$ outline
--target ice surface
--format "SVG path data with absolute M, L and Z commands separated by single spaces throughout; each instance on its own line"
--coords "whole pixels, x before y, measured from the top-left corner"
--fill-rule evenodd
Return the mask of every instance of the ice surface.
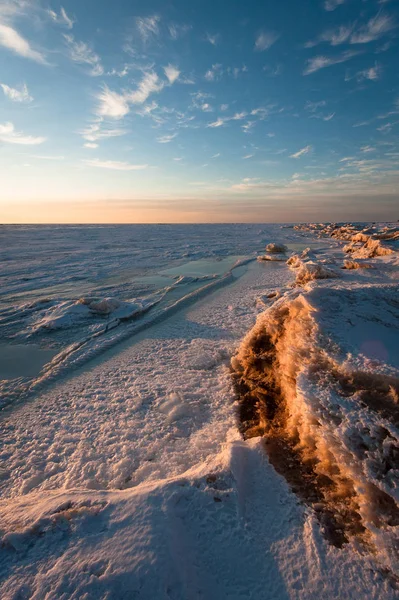
M 358 260 L 342 251 L 349 240 L 330 236 L 335 227 L 319 224 L 311 227 L 249 226 L 182 227 L 58 228 L 19 228 L 2 230 L 9 263 L 3 274 L 5 302 L 0 315 L 0 331 L 9 344 L 26 338 L 43 319 L 78 319 L 72 327 L 51 330 L 39 327 L 37 337 L 59 352 L 36 379 L 29 381 L 29 395 L 14 396 L 16 380 L 3 381 L 3 393 L 14 399 L 2 413 L 0 459 L 0 540 L 0 598 L 115 600 L 122 598 L 185 600 L 189 598 L 227 600 L 251 597 L 262 600 L 395 599 L 396 532 L 384 493 L 396 501 L 395 445 L 399 439 L 393 406 L 398 365 L 397 253 L 367 259 L 373 269 L 347 269 L 344 260 Z M 329 543 L 318 516 L 320 507 L 302 502 L 269 461 L 261 438 L 241 439 L 237 419 L 239 405 L 230 370 L 230 357 L 246 349 L 255 327 L 273 326 L 281 342 L 280 355 L 284 384 L 294 403 L 288 430 L 300 432 L 301 448 L 312 448 L 311 462 L 324 455 L 319 467 L 321 474 L 339 471 L 343 488 L 349 480 L 354 486 L 362 520 L 374 546 L 361 545 L 355 535 L 340 549 Z M 297 254 L 297 269 L 280 262 L 259 262 L 254 260 L 269 242 L 284 244 Z M 337 278 L 295 282 L 296 271 L 309 264 L 335 271 Z M 179 268 L 201 261 L 221 267 L 201 273 L 183 273 Z M 24 255 L 29 238 L 37 255 Z M 348 225 L 348 235 L 356 235 L 358 227 Z M 392 231 L 381 227 L 372 235 Z M 160 273 L 177 267 L 176 274 Z M 237 256 L 245 258 L 234 268 Z

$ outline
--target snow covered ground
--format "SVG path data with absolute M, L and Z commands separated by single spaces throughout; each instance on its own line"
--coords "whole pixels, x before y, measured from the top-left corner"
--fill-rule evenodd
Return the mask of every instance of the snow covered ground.
M 111 248 L 115 227 L 102 233 L 93 228 L 77 248 L 78 261 L 70 250 L 83 235 L 57 230 L 40 264 L 22 249 L 18 262 L 11 250 L 3 280 L 4 308 L 0 315 L 4 346 L 21 342 L 54 349 L 56 356 L 34 376 L 4 379 L 0 456 L 0 597 L 6 599 L 219 599 L 397 598 L 398 577 L 398 386 L 399 355 L 398 258 L 393 237 L 380 243 L 393 252 L 376 254 L 374 240 L 351 240 L 358 232 L 316 225 L 299 227 L 261 226 L 167 227 L 157 239 L 155 230 L 120 228 L 118 238 L 121 250 Z M 70 316 L 63 303 L 86 311 L 66 330 L 37 327 L 37 322 Z M 27 294 L 39 302 L 53 285 L 50 313 L 29 312 Z M 133 261 L 128 244 L 140 236 L 144 253 Z M 72 281 L 78 272 L 84 278 L 64 289 L 63 274 Z M 231 366 L 245 385 L 246 398 L 232 375 Z M 29 273 L 29 288 L 20 288 L 21 273 Z M 292 477 L 299 472 L 309 485 L 299 486 Z M 116 273 L 112 288 L 103 286 L 110 272 Z M 38 248 L 43 244 L 43 232 L 33 231 Z M 60 258 L 48 250 L 67 245 Z M 158 301 L 147 311 L 142 310 L 149 297 Z M 102 246 L 102 257 L 93 258 L 93 248 Z M 368 263 L 368 268 L 356 268 L 347 261 Z M 182 293 L 178 278 L 189 277 Z M 49 273 L 52 263 L 57 267 L 53 282 Z M 18 237 L 33 234 L 18 227 Z M 381 233 L 381 226 L 363 236 Z M 78 303 L 79 297 L 99 299 Z M 12 240 L 12 230 L 0 233 Z M 102 274 L 93 284 L 96 269 Z M 139 315 L 129 318 L 139 305 Z M 270 255 L 272 260 L 253 260 Z

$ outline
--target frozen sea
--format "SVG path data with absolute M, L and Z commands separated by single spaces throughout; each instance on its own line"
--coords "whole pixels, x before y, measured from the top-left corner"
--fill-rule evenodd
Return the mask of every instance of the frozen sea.
M 3 382 L 3 404 L 26 392 L 36 379 L 48 378 L 67 370 L 71 363 L 81 362 L 154 322 L 159 321 L 224 285 L 228 285 L 244 273 L 268 243 L 277 236 L 289 243 L 291 248 L 305 247 L 302 234 L 278 225 L 238 225 L 163 225 L 55 226 L 1 226 L 0 234 L 0 378 Z
M 234 225 L 6 226 L 0 227 L 0 598 L 6 600 L 137 600 L 312 600 L 397 598 L 399 583 L 398 531 L 399 527 L 399 416 L 397 407 L 399 390 L 398 229 L 384 226 L 346 226 Z M 285 251 L 265 252 L 266 244 L 285 244 Z M 241 376 L 241 392 L 233 383 Z M 268 397 L 276 410 L 268 413 Z M 274 439 L 274 454 L 266 443 Z

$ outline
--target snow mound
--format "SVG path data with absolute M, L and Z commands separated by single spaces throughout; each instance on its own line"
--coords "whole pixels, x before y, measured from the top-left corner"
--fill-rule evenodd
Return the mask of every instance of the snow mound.
M 339 277 L 338 273 L 334 270 L 325 266 L 319 262 L 310 261 L 304 262 L 298 255 L 294 255 L 286 262 L 292 269 L 296 269 L 296 275 L 295 284 L 301 286 L 318 279 L 330 279 Z
M 266 247 L 266 252 L 271 253 L 284 253 L 287 251 L 287 247 L 283 244 L 279 243 L 269 243 Z
M 32 328 L 33 332 L 37 332 L 41 330 L 49 330 L 51 331 L 76 327 L 86 321 L 96 322 L 94 317 L 108 317 L 111 315 L 116 319 L 126 319 L 131 317 L 143 310 L 143 304 L 133 301 L 121 301 L 114 297 L 102 298 L 95 298 L 85 297 L 75 301 L 66 301 L 50 307 L 49 309 L 40 314 L 36 321 L 33 322 Z
M 399 442 L 399 411 L 397 399 L 399 392 L 399 353 L 396 341 L 399 334 L 399 315 L 394 313 L 399 290 L 398 285 L 344 287 L 326 283 L 303 292 L 295 288 L 258 317 L 257 323 L 244 339 L 231 365 L 236 374 L 236 386 L 240 399 L 239 413 L 242 433 L 246 437 L 264 435 L 271 462 L 301 498 L 315 510 L 325 536 L 338 548 L 355 538 L 363 549 L 378 553 L 378 559 L 394 580 L 399 574 L 399 560 L 394 549 L 398 542 L 399 526 L 399 468 L 397 457 Z
M 344 262 L 344 267 L 342 267 L 349 270 L 362 269 L 367 269 L 374 268 L 373 265 L 368 262 L 362 262 L 361 260 L 355 261 L 356 260 L 345 259 Z

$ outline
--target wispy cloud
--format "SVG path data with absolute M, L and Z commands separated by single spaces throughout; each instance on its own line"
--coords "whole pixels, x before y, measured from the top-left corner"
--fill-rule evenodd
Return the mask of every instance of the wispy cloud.
M 208 129 L 209 128 L 217 128 L 222 126 L 226 123 L 228 119 L 224 119 L 220 117 L 215 121 L 207 124 Z
M 312 147 L 311 145 L 308 145 L 306 146 L 290 156 L 292 158 L 298 159 L 299 158 L 304 155 L 309 153 L 311 151 Z
M 371 18 L 368 22 L 358 27 L 356 23 L 346 25 L 342 25 L 335 29 L 329 29 L 320 34 L 317 39 L 306 43 L 305 47 L 313 47 L 323 42 L 329 43 L 330 45 L 335 46 L 345 43 L 356 44 L 363 44 L 378 40 L 384 35 L 396 28 L 396 22 L 390 15 L 378 13 L 375 17 Z
M 166 135 L 158 137 L 157 140 L 158 143 L 162 143 L 163 144 L 171 142 L 178 134 L 177 133 L 173 133 L 173 134 Z
M 220 64 L 214 64 L 211 69 L 210 69 L 206 72 L 204 76 L 206 80 L 210 82 L 213 81 L 217 80 L 221 77 L 222 73 L 222 65 Z
M 87 159 L 82 161 L 88 166 L 105 169 L 108 169 L 122 171 L 129 171 L 142 170 L 147 168 L 148 164 L 136 165 L 125 162 L 115 161 L 109 160 L 91 159 Z
M 326 11 L 333 11 L 340 5 L 344 4 L 345 0 L 325 0 L 324 7 Z
M 360 148 L 361 152 L 366 153 L 372 152 L 376 150 L 375 148 L 369 145 L 365 145 Z
M 259 33 L 256 39 L 254 49 L 257 51 L 264 51 L 268 49 L 276 42 L 279 37 L 279 35 L 274 32 L 266 32 L 264 31 Z
M 312 113 L 316 112 L 319 108 L 323 107 L 326 105 L 326 101 L 325 100 L 322 100 L 314 102 L 312 101 L 307 101 L 305 105 L 305 110 L 306 110 Z
M 168 26 L 170 37 L 174 40 L 176 40 L 183 36 L 187 33 L 192 29 L 191 25 L 183 24 L 170 23 Z
M 120 93 L 110 90 L 108 86 L 104 86 L 102 90 L 96 96 L 99 103 L 96 110 L 96 114 L 101 117 L 110 117 L 116 119 L 121 119 L 130 112 L 130 104 L 143 104 L 151 94 L 161 91 L 165 85 L 164 81 L 160 80 L 158 75 L 154 72 L 145 73 L 136 90 L 132 91 L 126 91 Z M 171 84 L 176 80 L 172 78 Z
M 49 15 L 53 22 L 66 27 L 69 29 L 72 29 L 74 24 L 76 21 L 68 15 L 63 7 L 61 7 L 60 12 L 59 14 L 54 11 L 50 9 L 47 10 L 48 15 Z
M 122 136 L 128 133 L 127 130 L 119 128 L 112 128 L 105 126 L 100 120 L 99 122 L 90 124 L 89 126 L 79 132 L 83 139 L 90 143 L 94 143 L 100 140 L 116 137 Z M 86 144 L 86 147 L 92 148 L 95 146 Z
M 98 148 L 99 145 L 96 143 L 88 142 L 84 144 L 84 147 L 90 149 L 94 149 Z
M 168 66 L 164 67 L 164 71 L 167 78 L 170 84 L 172 84 L 176 81 L 177 81 L 180 75 L 180 71 L 177 67 L 170 64 Z
M 164 86 L 164 82 L 159 79 L 158 75 L 154 72 L 145 73 L 143 78 L 140 82 L 136 91 L 132 92 L 128 95 L 128 99 L 130 103 L 137 104 L 143 104 L 152 93 L 156 93 L 162 90 Z
M 252 128 L 255 126 L 255 122 L 253 121 L 249 121 L 241 127 L 244 133 L 248 133 L 251 132 Z
M 319 70 L 333 65 L 338 64 L 345 62 L 349 60 L 359 53 L 355 51 L 346 51 L 337 56 L 330 56 L 328 57 L 323 55 L 314 57 L 308 60 L 303 74 L 308 75 L 315 72 Z
M 30 95 L 26 84 L 23 84 L 19 89 L 11 87 L 5 84 L 1 83 L 0 85 L 3 90 L 4 94 L 11 100 L 18 103 L 28 103 L 33 101 L 33 97 Z
M 120 119 L 129 113 L 129 103 L 126 94 L 120 94 L 109 89 L 108 86 L 104 86 L 102 90 L 97 95 L 97 99 L 99 103 L 96 110 L 96 114 L 102 117 L 110 117 L 116 119 Z
M 244 161 L 245 160 L 252 158 L 255 155 L 253 154 L 248 154 L 242 157 Z
M 216 46 L 219 42 L 220 38 L 220 34 L 216 34 L 212 35 L 208 33 L 207 33 L 205 37 L 205 40 L 209 42 L 211 45 Z
M 41 144 L 46 141 L 46 137 L 37 137 L 25 135 L 21 132 L 16 131 L 13 124 L 11 122 L 7 122 L 0 125 L 0 141 L 7 143 L 17 144 L 22 145 L 37 145 Z
M 6 48 L 15 54 L 42 64 L 47 64 L 45 57 L 42 53 L 32 48 L 27 40 L 26 40 L 14 29 L 10 26 L 0 23 L 0 45 Z
M 376 40 L 383 36 L 386 33 L 396 28 L 396 24 L 393 18 L 386 14 L 378 13 L 375 17 L 371 18 L 366 24 L 353 33 L 350 40 L 352 44 L 359 44 L 368 43 Z
M 64 38 L 68 49 L 68 57 L 74 62 L 81 64 L 88 64 L 91 68 L 89 74 L 93 76 L 100 76 L 104 74 L 104 69 L 101 63 L 101 59 L 92 49 L 89 45 L 83 42 L 75 41 L 74 37 L 70 34 L 64 34 Z
M 141 17 L 136 18 L 136 25 L 140 35 L 142 39 L 146 44 L 150 39 L 159 35 L 159 24 L 161 19 L 159 15 L 151 15 L 153 16 L 143 18 Z
M 376 81 L 380 79 L 382 74 L 382 68 L 377 62 L 374 66 L 367 69 L 362 70 L 356 73 L 355 77 L 357 81 L 361 82 L 365 80 L 374 81 Z

